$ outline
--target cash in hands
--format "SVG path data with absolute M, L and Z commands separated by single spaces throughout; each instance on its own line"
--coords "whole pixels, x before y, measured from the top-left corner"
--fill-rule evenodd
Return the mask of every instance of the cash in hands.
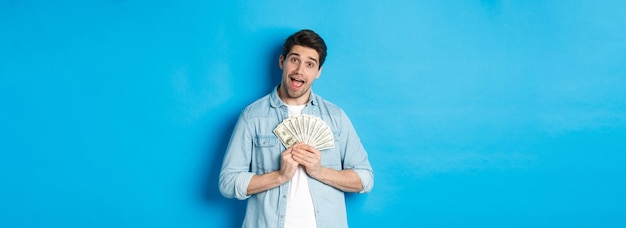
M 304 143 L 314 147 L 318 150 L 322 150 L 332 148 L 334 147 L 334 138 L 330 127 L 321 119 L 317 117 L 309 115 L 297 115 L 283 120 L 273 131 L 287 149 L 299 142 L 304 142 Z

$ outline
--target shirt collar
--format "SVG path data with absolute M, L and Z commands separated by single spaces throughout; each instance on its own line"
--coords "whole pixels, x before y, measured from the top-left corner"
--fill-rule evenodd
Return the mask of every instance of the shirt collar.
M 283 106 L 285 105 L 278 95 L 278 91 L 277 93 L 278 87 L 281 85 L 276 85 L 278 86 L 275 86 L 271 94 L 270 95 L 270 105 L 275 108 L 278 107 Z M 307 104 L 314 105 L 314 106 L 318 104 L 318 100 L 319 98 L 316 94 L 315 95 L 311 89 L 311 93 L 308 101 Z

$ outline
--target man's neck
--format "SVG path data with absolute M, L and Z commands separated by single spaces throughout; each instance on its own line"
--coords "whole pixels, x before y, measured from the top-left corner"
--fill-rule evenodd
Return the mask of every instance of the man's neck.
M 277 90 L 279 98 L 287 105 L 297 106 L 300 105 L 304 105 L 308 102 L 311 95 L 310 89 L 306 94 L 305 94 L 300 97 L 295 98 L 291 98 L 287 97 L 287 96 L 281 87 L 283 85 L 280 85 Z

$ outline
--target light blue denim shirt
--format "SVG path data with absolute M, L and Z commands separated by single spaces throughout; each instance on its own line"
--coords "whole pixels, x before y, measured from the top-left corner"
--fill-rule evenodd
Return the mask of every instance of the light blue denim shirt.
M 281 161 L 281 153 L 286 149 L 272 131 L 283 119 L 288 118 L 288 111 L 287 107 L 278 96 L 276 87 L 273 92 L 256 101 L 244 109 L 241 113 L 232 134 L 223 162 L 219 179 L 219 186 L 221 194 L 227 198 L 248 199 L 246 213 L 242 227 L 264 227 L 275 228 L 284 226 L 284 220 L 289 182 L 275 188 L 249 196 L 246 191 L 252 176 L 279 170 Z M 363 186 L 361 193 L 369 192 L 373 188 L 374 176 L 367 154 L 349 119 L 342 109 L 312 92 L 310 98 L 302 113 L 319 117 L 329 125 L 334 135 L 335 147 L 330 149 L 320 151 L 322 155 L 321 166 L 338 170 L 352 170 L 357 173 Z M 308 176 L 309 187 L 316 215 L 316 220 L 318 227 L 348 227 L 345 203 L 344 192 L 323 183 Z

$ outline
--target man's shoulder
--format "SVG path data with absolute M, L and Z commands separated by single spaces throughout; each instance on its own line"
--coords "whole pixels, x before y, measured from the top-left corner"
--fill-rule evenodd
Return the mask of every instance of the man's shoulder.
M 316 95 L 316 99 L 319 104 L 318 105 L 323 108 L 327 109 L 331 112 L 339 112 L 339 113 L 343 112 L 343 109 L 337 105 L 330 101 L 325 99 L 322 97 L 318 95 Z
M 247 117 L 253 117 L 268 113 L 271 108 L 271 100 L 270 95 L 272 94 L 268 94 L 258 99 L 251 103 L 242 110 L 242 115 L 243 115 Z
M 248 105 L 245 109 L 245 110 L 252 109 L 252 110 L 256 109 L 265 108 L 269 108 L 270 106 L 270 95 L 272 94 L 268 94 L 256 100 Z

